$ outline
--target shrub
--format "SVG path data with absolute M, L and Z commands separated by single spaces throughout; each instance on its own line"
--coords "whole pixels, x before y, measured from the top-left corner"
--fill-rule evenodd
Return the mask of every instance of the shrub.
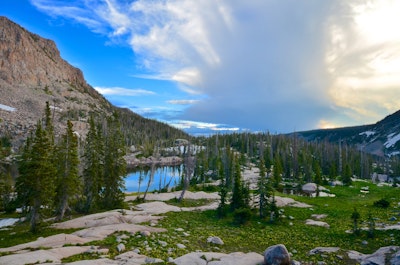
M 388 208 L 390 206 L 390 202 L 388 200 L 384 199 L 380 199 L 380 200 L 374 202 L 373 205 L 380 208 Z
M 252 215 L 251 209 L 247 208 L 241 208 L 234 210 L 233 214 L 234 222 L 235 223 L 239 225 L 241 225 L 247 223 L 250 219 Z

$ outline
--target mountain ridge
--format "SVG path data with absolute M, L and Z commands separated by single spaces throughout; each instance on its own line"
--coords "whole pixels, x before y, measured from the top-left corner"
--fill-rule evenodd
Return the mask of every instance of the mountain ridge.
M 387 116 L 374 124 L 345 127 L 328 129 L 320 129 L 298 132 L 295 133 L 309 141 L 326 141 L 339 143 L 339 141 L 357 146 L 360 150 L 379 156 L 391 156 L 400 154 L 400 110 Z
M 74 130 L 81 135 L 86 135 L 88 128 L 87 120 L 90 115 L 94 115 L 100 121 L 113 112 L 117 112 L 124 116 L 123 130 L 126 137 L 142 137 L 141 128 L 150 127 L 145 136 L 155 142 L 161 138 L 165 131 L 170 132 L 169 136 L 178 138 L 189 137 L 186 133 L 169 125 L 145 118 L 129 110 L 125 110 L 112 105 L 107 99 L 87 83 L 81 70 L 71 65 L 62 58 L 55 42 L 30 32 L 4 16 L 0 16 L 0 135 L 8 135 L 16 147 L 20 146 L 35 126 L 38 120 L 43 117 L 46 101 L 52 109 L 56 133 L 63 132 L 67 120 L 71 120 L 74 126 Z M 126 142 L 135 142 L 132 138 Z M 139 123 L 141 127 L 134 126 Z

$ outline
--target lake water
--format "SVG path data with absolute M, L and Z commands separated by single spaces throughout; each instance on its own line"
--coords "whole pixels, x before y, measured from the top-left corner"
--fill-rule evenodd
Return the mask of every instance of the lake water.
M 144 192 L 149 185 L 148 192 L 157 191 L 166 188 L 171 188 L 177 186 L 180 182 L 181 179 L 182 165 L 180 166 L 168 166 L 155 168 L 153 176 L 151 179 L 151 168 L 145 168 L 139 169 L 129 173 L 128 174 L 125 179 L 125 186 L 127 192 Z

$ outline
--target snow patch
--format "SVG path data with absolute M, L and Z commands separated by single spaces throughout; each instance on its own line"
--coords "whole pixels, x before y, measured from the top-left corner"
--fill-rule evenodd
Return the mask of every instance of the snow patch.
M 50 106 L 49 108 L 56 111 L 62 112 L 63 110 L 60 108 L 56 106 Z
M 396 135 L 395 136 L 393 132 L 392 134 L 388 135 L 388 139 L 384 144 L 385 147 L 388 148 L 389 148 L 395 145 L 400 139 L 400 133 Z
M 375 134 L 377 132 L 373 131 L 367 131 L 359 133 L 359 135 L 366 135 L 368 137 Z
M 0 228 L 14 225 L 15 223 L 19 221 L 19 219 L 15 218 L 7 218 L 3 219 L 0 219 Z
M 15 108 L 1 104 L 0 105 L 0 109 L 12 112 L 16 110 Z

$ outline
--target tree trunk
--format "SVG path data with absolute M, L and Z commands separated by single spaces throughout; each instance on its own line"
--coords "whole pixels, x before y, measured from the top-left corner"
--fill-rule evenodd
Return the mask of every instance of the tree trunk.
M 151 168 L 151 170 L 148 183 L 147 187 L 142 200 L 145 201 L 146 196 L 148 192 L 150 186 L 154 177 L 155 171 L 155 165 L 156 164 L 152 163 Z
M 35 199 L 34 202 L 34 204 L 32 208 L 31 213 L 30 226 L 31 224 L 30 231 L 32 232 L 36 232 L 37 230 L 37 225 L 39 217 L 39 215 L 40 203 L 38 199 Z

